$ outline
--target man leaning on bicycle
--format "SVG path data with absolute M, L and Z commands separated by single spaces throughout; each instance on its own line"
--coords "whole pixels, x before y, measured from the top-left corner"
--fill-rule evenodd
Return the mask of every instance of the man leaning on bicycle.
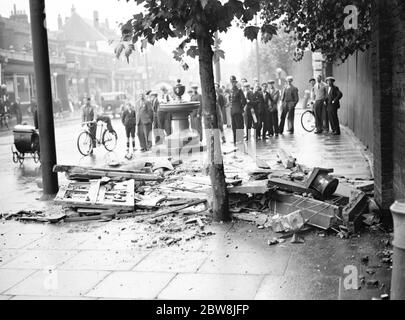
M 91 98 L 87 98 L 85 105 L 82 108 L 82 122 L 90 122 L 95 121 L 88 124 L 89 130 L 92 137 L 93 147 L 94 149 L 96 146 L 96 141 L 97 121 L 101 121 L 105 122 L 107 126 L 107 131 L 114 132 L 111 121 L 110 117 L 103 115 L 102 108 L 96 105 L 91 103 Z

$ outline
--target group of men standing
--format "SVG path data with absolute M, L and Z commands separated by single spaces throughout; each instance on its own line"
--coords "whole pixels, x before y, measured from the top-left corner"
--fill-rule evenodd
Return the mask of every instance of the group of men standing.
M 287 120 L 288 130 L 291 134 L 294 133 L 294 124 L 295 108 L 299 100 L 298 89 L 292 84 L 293 80 L 292 76 L 287 77 L 287 83 L 282 92 L 275 87 L 275 81 L 271 80 L 266 83 L 259 84 L 256 80 L 253 87 L 247 83 L 246 78 L 241 80 L 242 84 L 240 86 L 235 76 L 230 77 L 232 88 L 229 95 L 230 99 L 233 135 L 234 144 L 241 139 L 237 138 L 237 131 L 246 129 L 245 136 L 245 140 L 249 140 L 252 128 L 256 130 L 256 140 L 265 140 L 269 137 L 276 136 L 283 134 L 286 118 Z M 279 122 L 278 111 L 278 105 L 281 100 L 282 104 L 282 110 Z

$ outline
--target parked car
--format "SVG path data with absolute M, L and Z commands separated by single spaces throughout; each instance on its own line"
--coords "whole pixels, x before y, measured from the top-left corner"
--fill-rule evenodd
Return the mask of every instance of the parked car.
M 106 93 L 102 93 L 101 96 L 101 103 L 102 109 L 104 114 L 113 117 L 114 119 L 116 115 L 119 117 L 121 113 L 122 109 L 125 104 L 127 100 L 127 95 L 123 92 L 110 92 Z

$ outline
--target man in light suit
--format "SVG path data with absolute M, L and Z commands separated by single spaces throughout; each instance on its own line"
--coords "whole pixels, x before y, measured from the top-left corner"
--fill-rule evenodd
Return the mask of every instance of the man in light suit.
M 342 92 L 340 91 L 338 87 L 334 85 L 336 79 L 332 77 L 328 77 L 326 80 L 328 85 L 327 92 L 326 103 L 328 114 L 328 116 L 332 132 L 330 133 L 333 135 L 339 135 L 341 134 L 340 130 L 340 126 L 338 116 L 338 110 L 340 107 L 340 100 L 343 96 Z
M 282 103 L 282 110 L 279 128 L 281 134 L 283 134 L 285 122 L 287 116 L 288 127 L 288 131 L 292 134 L 294 133 L 294 128 L 295 108 L 299 100 L 298 89 L 292 84 L 293 80 L 293 76 L 288 76 L 286 79 L 287 83 L 283 90 L 281 99 Z
M 150 102 L 146 98 L 145 94 L 143 92 L 140 94 L 140 98 L 137 102 L 136 111 L 136 123 L 138 127 L 138 137 L 140 142 L 141 148 L 141 152 L 145 152 L 150 150 L 152 146 L 151 135 L 153 119 L 154 114 L 152 106 Z
M 315 123 L 316 129 L 315 134 L 319 134 L 324 131 L 322 130 L 329 131 L 329 123 L 327 113 L 327 109 L 325 105 L 326 98 L 327 94 L 327 85 L 322 80 L 322 76 L 318 75 L 315 83 L 312 89 L 312 98 L 314 102 L 314 107 Z

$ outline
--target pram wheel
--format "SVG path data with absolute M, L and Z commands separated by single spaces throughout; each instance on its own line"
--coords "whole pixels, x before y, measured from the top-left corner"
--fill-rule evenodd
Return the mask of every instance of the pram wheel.
M 40 160 L 40 155 L 38 151 L 35 151 L 33 154 L 33 159 L 35 163 L 38 163 Z
M 15 162 L 16 164 L 19 160 L 18 161 L 18 156 L 17 152 L 13 152 L 12 155 L 14 164 Z
M 18 161 L 20 164 L 21 166 L 23 164 L 25 157 L 25 155 L 23 154 L 20 155 L 20 154 L 16 157 L 18 157 Z

